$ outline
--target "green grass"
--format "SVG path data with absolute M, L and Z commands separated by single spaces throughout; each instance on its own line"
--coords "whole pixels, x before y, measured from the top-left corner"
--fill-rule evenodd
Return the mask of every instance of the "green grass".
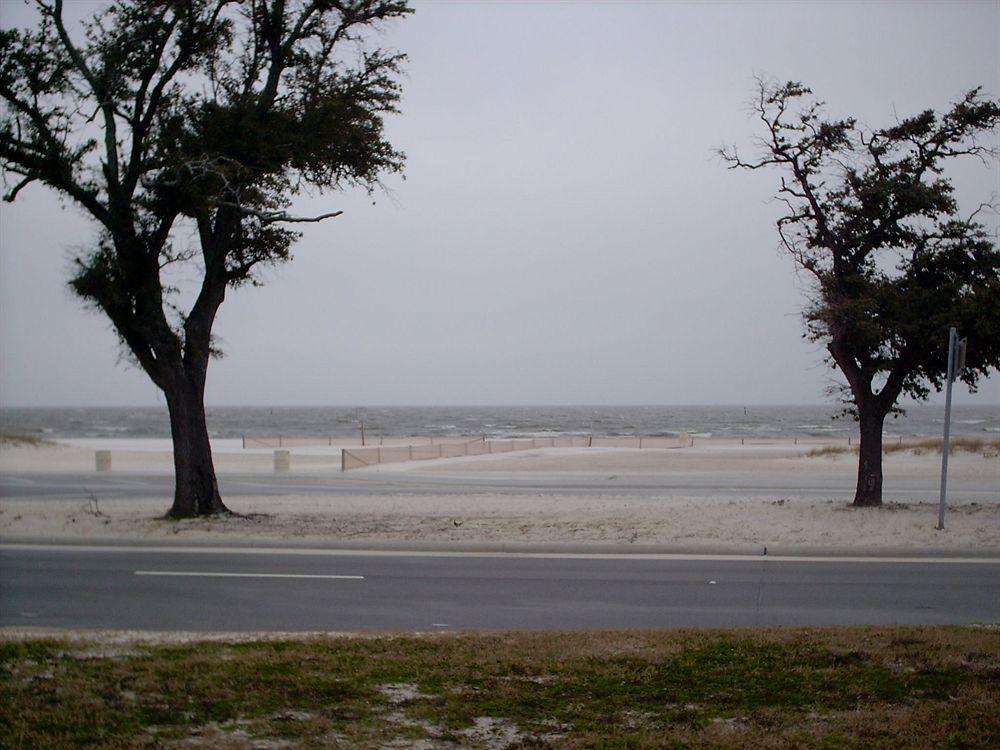
M 979 454 L 986 458 L 995 458 L 1000 456 L 1000 439 L 986 439 L 962 437 L 950 438 L 949 445 L 950 452 L 966 452 Z M 885 439 L 883 443 L 883 454 L 890 454 L 900 452 L 910 452 L 919 455 L 932 451 L 942 453 L 943 439 L 925 439 L 908 441 Z M 806 455 L 810 457 L 817 457 L 859 452 L 858 445 L 852 446 L 823 446 L 809 450 Z
M 207 642 L 167 646 L 132 644 L 119 653 L 102 644 L 38 640 L 0 643 L 0 746 L 52 748 L 236 747 L 312 747 L 654 748 L 793 747 L 812 748 L 984 748 L 1000 746 L 1000 631 L 944 627 L 446 635 L 367 638 L 327 638 L 243 643 Z

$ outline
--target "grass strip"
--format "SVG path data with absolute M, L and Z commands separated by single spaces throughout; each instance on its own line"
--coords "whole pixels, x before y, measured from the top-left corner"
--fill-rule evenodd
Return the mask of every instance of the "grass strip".
M 274 641 L 206 641 L 177 644 L 10 638 L 0 644 L 0 746 L 15 748 L 142 748 L 165 747 L 262 748 L 779 748 L 992 748 L 1000 745 L 1000 629 L 968 627 L 856 628 L 453 634 L 364 637 L 314 637 Z

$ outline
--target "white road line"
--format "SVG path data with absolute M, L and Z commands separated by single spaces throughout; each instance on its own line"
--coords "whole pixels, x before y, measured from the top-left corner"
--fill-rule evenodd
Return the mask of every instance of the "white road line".
M 364 576 L 356 575 L 297 574 L 261 573 L 208 572 L 174 571 L 148 571 L 136 570 L 133 575 L 142 576 L 173 576 L 196 577 L 222 577 L 255 578 L 304 579 L 364 580 Z

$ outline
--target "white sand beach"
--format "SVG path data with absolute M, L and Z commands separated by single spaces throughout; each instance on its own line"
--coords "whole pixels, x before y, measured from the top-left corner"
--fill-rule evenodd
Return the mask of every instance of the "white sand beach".
M 386 464 L 341 473 L 339 446 L 291 447 L 291 472 L 275 476 L 272 449 L 243 449 L 239 441 L 217 441 L 214 447 L 220 482 L 266 489 L 225 494 L 226 505 L 241 516 L 174 522 L 162 518 L 170 503 L 170 441 L 106 441 L 88 440 L 36 446 L 5 445 L 0 452 L 4 496 L 0 504 L 0 540 L 188 542 L 197 543 L 335 545 L 363 543 L 613 545 L 624 550 L 656 546 L 664 549 L 752 551 L 759 548 L 887 553 L 1000 552 L 1000 459 L 993 453 L 955 453 L 950 460 L 947 529 L 936 530 L 941 454 L 927 450 L 891 452 L 885 459 L 885 506 L 880 509 L 851 509 L 856 459 L 853 453 L 808 456 L 816 446 L 783 441 L 742 445 L 739 441 L 697 440 L 694 446 L 673 449 L 545 448 L 508 453 Z M 95 472 L 94 450 L 112 450 L 112 472 Z

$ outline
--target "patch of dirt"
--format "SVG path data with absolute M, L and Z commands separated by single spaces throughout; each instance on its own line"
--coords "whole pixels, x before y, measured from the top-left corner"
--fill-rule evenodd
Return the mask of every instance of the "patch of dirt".
M 194 730 L 195 734 L 189 737 L 168 741 L 163 746 L 169 748 L 201 748 L 217 750 L 289 750 L 297 745 L 294 741 L 286 739 L 252 737 L 246 730 L 236 726 L 222 725 L 212 722 Z
M 417 685 L 410 683 L 393 683 L 378 686 L 378 690 L 384 694 L 391 705 L 399 705 L 406 702 L 416 700 L 432 697 L 420 692 Z
M 498 719 L 491 717 L 476 717 L 473 726 L 455 733 L 474 743 L 478 747 L 482 747 L 488 750 L 500 750 L 521 741 L 525 737 L 515 724 L 505 719 Z

